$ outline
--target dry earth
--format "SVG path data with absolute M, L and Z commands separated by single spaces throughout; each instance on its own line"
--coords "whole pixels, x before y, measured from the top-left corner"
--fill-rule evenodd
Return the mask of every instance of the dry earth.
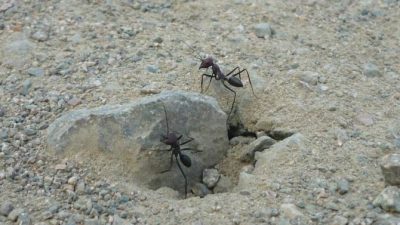
M 206 1 L 62 0 L 41 1 L 29 0 L 2 0 L 0 4 L 0 144 L 0 224 L 54 224 L 339 224 L 400 224 L 396 214 L 390 214 L 371 203 L 385 187 L 379 163 L 381 156 L 400 151 L 400 2 L 395 0 L 292 1 L 262 0 Z M 239 181 L 239 186 L 231 192 L 183 199 L 168 189 L 153 191 L 128 183 L 121 177 L 106 176 L 82 161 L 58 157 L 46 149 L 46 127 L 63 113 L 82 108 L 90 108 L 107 104 L 121 104 L 165 90 L 180 90 L 200 92 L 200 77 L 198 54 L 212 54 L 226 73 L 236 66 L 248 69 L 257 97 L 252 96 L 246 76 L 242 76 L 246 88 L 237 91 L 238 115 L 246 129 L 253 132 L 270 129 L 300 133 L 304 138 L 289 146 L 288 151 L 269 161 L 265 151 L 258 167 L 246 177 L 237 178 L 239 162 L 225 161 L 218 167 L 235 181 Z M 217 97 L 223 109 L 229 111 L 232 94 L 214 81 L 207 95 Z M 238 146 L 233 146 L 229 156 L 234 160 Z M 264 27 L 267 22 L 273 30 Z

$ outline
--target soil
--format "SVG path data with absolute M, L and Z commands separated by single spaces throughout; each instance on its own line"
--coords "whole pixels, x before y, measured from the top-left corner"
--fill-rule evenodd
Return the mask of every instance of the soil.
M 0 203 L 9 202 L 16 208 L 25 210 L 29 216 L 19 215 L 18 221 L 29 221 L 33 224 L 202 224 L 371 224 L 388 215 L 397 217 L 371 204 L 385 186 L 378 161 L 382 156 L 400 151 L 400 2 L 395 0 L 331 1 L 303 0 L 299 1 L 255 0 L 190 1 L 74 0 L 31 1 L 8 0 L 0 2 L 0 135 L 2 146 L 0 153 Z M 236 116 L 248 132 L 265 132 L 299 133 L 305 137 L 305 151 L 289 153 L 275 163 L 268 173 L 250 173 L 256 185 L 243 186 L 226 193 L 183 199 L 171 190 L 156 192 L 124 182 L 124 178 L 107 176 L 82 162 L 68 158 L 61 158 L 46 149 L 46 127 L 63 113 L 82 108 L 90 108 L 108 104 L 122 104 L 165 90 L 181 90 L 199 92 L 201 75 L 199 56 L 207 55 L 214 57 L 225 73 L 236 67 L 247 68 L 255 93 L 254 97 L 247 75 L 241 74 L 245 88 L 236 88 Z M 236 184 L 239 172 L 244 165 L 237 157 L 238 146 L 232 146 L 231 160 L 224 160 L 219 167 Z M 233 95 L 221 85 L 220 81 L 214 80 L 206 94 L 217 98 L 222 108 L 228 113 Z M 350 188 L 344 193 L 337 193 L 342 180 L 349 182 Z M 256 26 L 261 23 L 269 23 L 272 33 L 265 30 L 257 31 Z M 0 218 L 0 223 L 14 224 L 13 220 L 3 214 Z M 81 193 L 77 187 L 80 181 L 87 187 Z M 295 208 L 286 209 L 284 204 L 293 204 Z M 82 200 L 92 207 L 77 204 Z M 78 176 L 78 183 L 69 180 Z M 130 200 L 122 203 L 123 196 Z M 51 211 L 58 204 L 58 210 Z

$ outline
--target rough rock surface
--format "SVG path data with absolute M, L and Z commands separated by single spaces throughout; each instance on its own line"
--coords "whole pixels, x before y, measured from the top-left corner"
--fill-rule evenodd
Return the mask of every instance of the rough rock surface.
M 223 157 L 229 146 L 226 125 L 226 115 L 219 107 L 216 101 L 212 98 L 195 93 L 176 91 L 167 91 L 160 94 L 151 96 L 129 104 L 121 105 L 108 105 L 92 109 L 82 109 L 66 113 L 51 124 L 48 129 L 48 147 L 57 153 L 82 157 L 94 158 L 99 157 L 99 164 L 114 171 L 121 169 L 118 165 L 124 164 L 124 175 L 131 176 L 137 184 L 144 184 L 154 189 L 165 185 L 181 190 L 183 186 L 183 178 L 177 166 L 170 172 L 160 173 L 169 167 L 171 153 L 168 146 L 160 142 L 161 136 L 167 134 L 167 127 L 163 104 L 166 109 L 169 128 L 169 132 L 177 132 L 183 135 L 181 142 L 193 138 L 195 140 L 183 146 L 191 148 L 196 151 L 184 151 L 192 159 L 192 165 L 189 169 L 184 168 L 189 178 L 197 180 L 201 177 L 203 169 L 217 164 Z M 115 160 L 110 166 L 101 163 L 103 157 Z

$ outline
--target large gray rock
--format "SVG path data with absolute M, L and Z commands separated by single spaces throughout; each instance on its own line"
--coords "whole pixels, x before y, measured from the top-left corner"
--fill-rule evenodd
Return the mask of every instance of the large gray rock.
M 196 93 L 180 92 L 168 92 L 144 98 L 136 102 L 124 105 L 110 105 L 92 109 L 83 109 L 67 113 L 52 123 L 48 129 L 48 148 L 59 154 L 72 156 L 88 163 L 94 162 L 100 172 L 113 171 L 110 175 L 121 172 L 125 173 L 127 179 L 133 178 L 135 183 L 145 185 L 153 189 L 166 186 L 182 191 L 184 187 L 183 177 L 175 163 L 171 171 L 163 174 L 159 172 L 168 169 L 171 151 L 162 151 L 170 148 L 160 142 L 161 135 L 167 132 L 165 115 L 162 104 L 166 107 L 170 132 L 178 132 L 183 135 L 182 142 L 191 137 L 195 140 L 183 146 L 192 148 L 201 152 L 184 151 L 192 159 L 192 166 L 188 168 L 183 168 L 189 180 L 189 185 L 195 181 L 200 181 L 203 169 L 208 168 L 218 163 L 224 156 L 225 152 L 229 148 L 226 121 L 226 115 L 219 107 L 215 99 Z

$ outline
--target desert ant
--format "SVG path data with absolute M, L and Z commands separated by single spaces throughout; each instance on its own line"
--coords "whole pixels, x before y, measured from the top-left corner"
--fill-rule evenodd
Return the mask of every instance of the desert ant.
M 224 74 L 221 70 L 219 66 L 211 56 L 204 58 L 197 54 L 197 58 L 201 60 L 201 63 L 199 69 L 208 69 L 210 66 L 212 70 L 212 74 L 208 74 L 204 73 L 202 74 L 201 85 L 201 93 L 203 93 L 203 87 L 204 77 L 210 77 L 209 83 L 205 91 L 207 91 L 210 85 L 213 78 L 216 80 L 221 80 L 223 86 L 234 94 L 234 98 L 232 104 L 228 117 L 228 119 L 233 109 L 234 104 L 236 99 L 236 93 L 233 89 L 226 85 L 225 81 L 232 86 L 237 87 L 243 87 L 243 84 L 241 80 L 241 74 L 246 72 L 252 91 L 253 95 L 256 96 L 254 92 L 252 84 L 249 73 L 248 73 L 247 69 L 240 69 L 240 67 L 236 67 L 228 73 Z M 194 52 L 196 52 L 194 48 L 185 42 L 184 43 Z M 236 77 L 239 76 L 239 78 Z
M 170 146 L 170 149 L 166 150 L 167 151 L 172 151 L 170 159 L 170 164 L 168 169 L 161 172 L 162 173 L 164 173 L 170 171 L 172 167 L 173 163 L 173 158 L 175 155 L 176 162 L 185 180 L 185 199 L 187 196 L 187 189 L 188 183 L 187 178 L 179 162 L 178 157 L 179 155 L 179 158 L 183 165 L 187 167 L 191 167 L 191 160 L 189 156 L 183 153 L 182 152 L 182 151 L 189 150 L 194 150 L 190 148 L 181 148 L 181 146 L 186 144 L 194 140 L 193 138 L 189 137 L 189 140 L 180 143 L 180 139 L 184 136 L 182 135 L 174 132 L 170 132 L 169 129 L 167 113 L 164 103 L 163 106 L 166 121 L 167 131 L 166 135 L 162 135 L 160 141 L 165 144 Z M 200 152 L 202 151 L 196 150 L 196 152 Z

